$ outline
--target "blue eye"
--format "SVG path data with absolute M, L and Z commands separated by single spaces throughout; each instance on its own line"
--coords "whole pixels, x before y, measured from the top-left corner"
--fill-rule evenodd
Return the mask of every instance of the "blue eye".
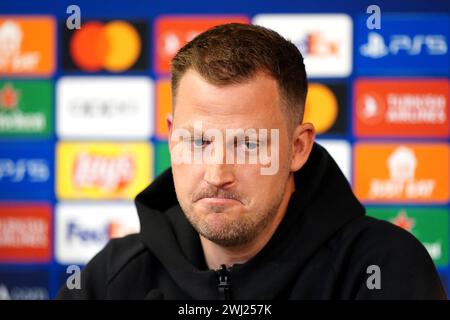
M 203 147 L 209 144 L 211 142 L 200 138 L 197 139 L 192 139 L 191 142 L 193 143 L 194 147 Z
M 193 139 L 192 141 L 194 145 L 194 146 L 199 147 L 203 146 L 204 141 L 202 140 L 204 139 Z
M 258 148 L 258 144 L 257 142 L 247 141 L 245 143 L 247 149 L 250 150 L 256 150 Z

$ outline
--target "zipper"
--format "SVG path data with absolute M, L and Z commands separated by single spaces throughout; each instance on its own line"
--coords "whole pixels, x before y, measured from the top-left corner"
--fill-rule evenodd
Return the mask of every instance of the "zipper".
M 225 266 L 227 265 L 222 264 L 220 269 L 216 270 L 216 273 L 218 277 L 218 283 L 219 299 L 222 300 L 231 300 L 231 275 L 230 270 Z

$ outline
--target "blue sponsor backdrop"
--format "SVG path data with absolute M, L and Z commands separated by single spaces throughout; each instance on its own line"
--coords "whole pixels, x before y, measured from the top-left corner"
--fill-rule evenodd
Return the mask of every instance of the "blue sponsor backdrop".
M 50 272 L 44 268 L 40 267 L 30 268 L 10 268 L 3 268 L 0 271 L 0 300 L 6 300 L 10 299 L 17 300 L 45 300 L 50 298 Z
M 448 46 L 450 20 L 448 15 L 409 15 L 383 14 L 382 19 L 382 29 L 369 30 L 366 26 L 367 15 L 358 15 L 355 24 L 355 70 L 358 74 L 365 75 L 439 75 L 447 76 L 450 65 L 450 56 Z
M 0 198 L 3 200 L 18 200 L 22 199 L 39 200 L 51 199 L 53 197 L 54 183 L 54 144 L 47 142 L 32 143 L 2 142 L 0 152 Z
M 62 70 L 61 27 L 67 17 L 66 8 L 73 3 L 81 8 L 82 18 L 107 19 L 121 18 L 147 21 L 149 26 L 148 61 L 154 61 L 152 44 L 153 24 L 158 16 L 170 14 L 242 14 L 251 17 L 263 13 L 346 13 L 352 17 L 354 25 L 353 74 L 347 78 L 348 87 L 347 112 L 351 113 L 351 87 L 356 75 L 418 75 L 449 76 L 449 53 L 439 54 L 441 47 L 440 37 L 445 37 L 448 45 L 449 27 L 449 18 L 441 13 L 449 13 L 450 1 L 385 1 L 327 1 L 323 0 L 311 1 L 273 0 L 221 1 L 194 1 L 172 0 L 159 1 L 145 0 L 79 0 L 75 1 L 69 0 L 37 1 L 3 0 L 0 3 L 0 14 L 50 14 L 58 20 L 58 60 L 57 69 L 51 80 L 55 81 L 65 74 Z M 55 133 L 47 141 L 0 141 L 0 158 L 10 160 L 0 164 L 0 201 L 17 200 L 26 202 L 45 199 L 53 205 L 57 202 L 54 192 L 54 146 L 57 141 Z M 66 266 L 59 265 L 54 259 L 49 265 L 0 265 L 0 283 L 6 287 L 10 298 L 14 288 L 18 288 L 14 292 L 25 293 L 14 298 L 32 298 L 32 291 L 26 291 L 26 287 L 48 288 L 50 298 L 54 297 L 59 287 L 69 275 L 65 272 Z M 382 30 L 373 30 L 371 43 L 369 31 L 366 27 L 366 8 L 372 4 L 380 5 L 382 16 Z M 43 171 L 30 169 L 34 165 L 46 163 L 50 171 L 48 178 L 41 181 L 33 181 L 33 177 L 43 176 Z M 349 129 L 338 138 L 343 138 L 352 143 L 356 140 Z M 151 65 L 140 73 L 155 79 L 156 75 Z M 439 270 L 448 287 L 448 267 Z M 26 173 L 21 180 L 15 181 L 14 175 L 18 176 L 24 168 Z M 360 49 L 369 42 L 370 46 L 366 51 L 366 56 L 362 55 Z M 403 24 L 398 18 L 398 14 L 409 14 Z M 37 290 L 35 298 L 43 296 L 42 291 Z M 33 159 L 42 159 L 35 163 L 29 162 Z M 151 142 L 158 142 L 152 137 Z M 353 127 L 348 123 L 347 128 Z

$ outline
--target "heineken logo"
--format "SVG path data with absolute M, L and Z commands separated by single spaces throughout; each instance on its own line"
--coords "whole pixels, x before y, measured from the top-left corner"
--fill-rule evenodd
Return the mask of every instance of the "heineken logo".
M 0 108 L 8 110 L 12 110 L 16 108 L 19 97 L 19 93 L 15 90 L 14 89 L 10 83 L 5 83 L 3 87 L 0 90 Z
M 22 80 L 20 81 L 8 81 L 6 82 L 0 81 L 0 136 L 4 135 L 8 136 L 39 135 L 48 135 L 50 132 L 51 119 L 52 115 L 51 111 L 53 102 L 53 89 L 50 81 L 28 81 Z
M 390 220 L 391 222 L 399 227 L 411 232 L 413 228 L 415 225 L 415 219 L 409 218 L 404 210 L 401 210 L 398 215 L 394 218 Z
M 388 221 L 399 227 L 404 229 L 414 235 L 424 246 L 435 263 L 439 267 L 444 267 L 448 265 L 449 261 L 449 231 L 448 227 L 449 223 L 449 214 L 447 208 L 437 207 L 411 207 L 407 208 L 385 207 L 374 207 L 368 206 L 367 211 L 369 216 Z

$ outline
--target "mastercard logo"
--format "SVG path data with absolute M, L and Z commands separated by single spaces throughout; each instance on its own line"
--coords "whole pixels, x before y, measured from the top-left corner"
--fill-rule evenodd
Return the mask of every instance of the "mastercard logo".
M 112 72 L 120 72 L 125 71 L 132 67 L 138 59 L 142 51 L 142 41 L 139 33 L 131 23 L 119 20 L 116 20 L 105 23 L 96 21 L 91 21 L 84 23 L 80 29 L 75 31 L 69 43 L 69 49 L 71 58 L 76 66 L 84 71 L 93 72 L 99 71 L 103 69 Z

